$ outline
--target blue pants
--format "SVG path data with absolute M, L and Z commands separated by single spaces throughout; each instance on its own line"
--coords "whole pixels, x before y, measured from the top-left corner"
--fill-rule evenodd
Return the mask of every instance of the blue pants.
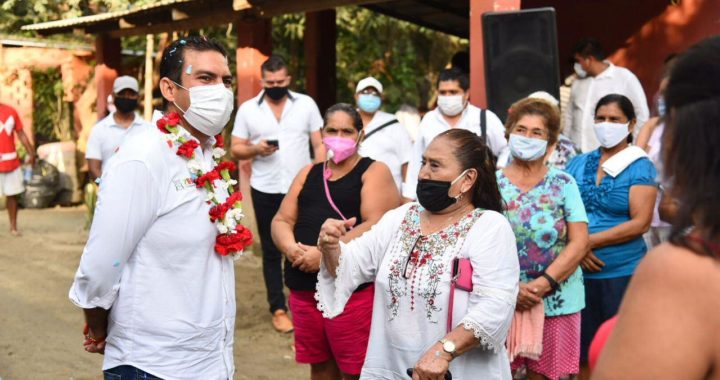
M 117 367 L 116 367 L 103 371 L 104 375 L 104 380 L 163 380 L 160 378 L 155 376 L 141 370 L 135 367 L 127 365 L 122 365 Z
M 588 362 L 588 350 L 594 336 L 601 324 L 616 315 L 620 306 L 623 297 L 632 276 L 623 277 L 604 279 L 584 279 L 586 306 L 581 313 L 581 350 L 580 361 L 584 364 Z

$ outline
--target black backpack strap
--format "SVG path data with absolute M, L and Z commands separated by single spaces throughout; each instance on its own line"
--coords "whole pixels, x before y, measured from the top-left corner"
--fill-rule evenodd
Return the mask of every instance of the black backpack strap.
M 486 111 L 485 109 L 481 109 L 480 116 L 480 120 L 481 136 L 486 145 L 487 145 L 487 136 L 486 117 Z
M 365 140 L 367 139 L 374 134 L 387 127 L 394 124 L 399 123 L 399 121 L 397 119 L 393 119 L 381 125 L 374 130 L 369 133 L 366 134 L 364 138 Z

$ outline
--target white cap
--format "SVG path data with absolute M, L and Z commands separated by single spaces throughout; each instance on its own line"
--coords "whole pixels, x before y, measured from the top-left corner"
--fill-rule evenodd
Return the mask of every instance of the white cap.
M 544 91 L 537 91 L 527 96 L 529 97 L 526 98 L 530 98 L 543 100 L 548 102 L 555 106 L 559 106 L 559 101 L 553 96 L 549 93 Z
M 369 87 L 372 87 L 376 89 L 381 95 L 383 91 L 383 87 L 381 83 L 376 79 L 372 77 L 367 77 L 359 81 L 356 87 L 356 93 L 358 93 L 363 90 Z
M 113 85 L 113 92 L 117 94 L 123 90 L 128 89 L 132 90 L 135 92 L 139 92 L 139 86 L 138 82 L 134 77 L 128 76 L 121 76 L 116 78 Z

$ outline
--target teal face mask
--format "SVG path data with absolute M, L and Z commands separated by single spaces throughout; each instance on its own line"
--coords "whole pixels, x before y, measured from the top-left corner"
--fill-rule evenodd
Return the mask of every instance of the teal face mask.
M 358 107 L 364 112 L 369 113 L 373 113 L 377 111 L 380 107 L 382 102 L 380 97 L 376 95 L 370 94 L 360 94 L 358 100 Z

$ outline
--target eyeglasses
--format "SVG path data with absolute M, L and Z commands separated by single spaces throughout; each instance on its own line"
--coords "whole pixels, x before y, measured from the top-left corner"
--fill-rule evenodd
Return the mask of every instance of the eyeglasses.
M 425 239 L 425 236 L 419 235 L 412 247 L 408 255 L 407 261 L 405 263 L 403 273 L 403 277 L 406 279 L 410 279 L 411 275 L 415 270 L 419 261 L 420 254 L 419 250 L 416 250 L 417 246 L 420 241 Z

